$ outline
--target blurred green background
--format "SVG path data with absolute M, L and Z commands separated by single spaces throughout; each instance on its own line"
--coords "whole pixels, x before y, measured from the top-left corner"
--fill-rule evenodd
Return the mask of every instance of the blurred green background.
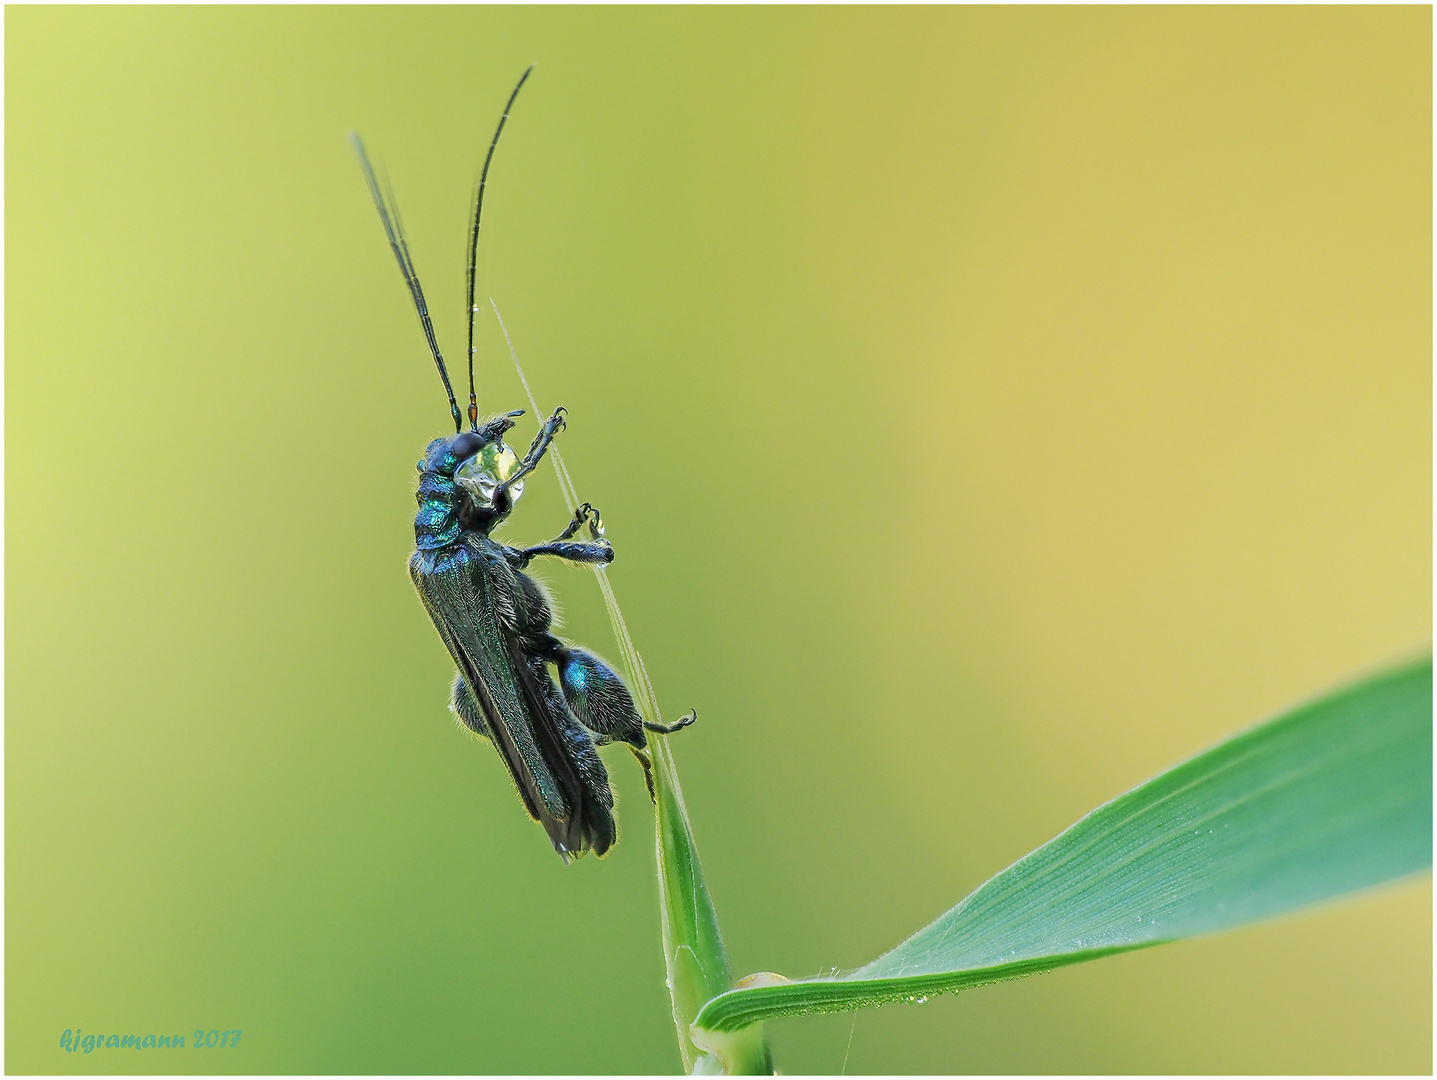
M 736 968 L 802 975 L 866 962 L 1100 802 L 1295 699 L 1423 644 L 1431 628 L 1431 9 L 8 9 L 6 26 L 6 1070 L 13 1072 L 668 1072 L 678 1066 L 660 958 L 649 805 L 627 754 L 609 755 L 621 802 L 618 849 L 565 869 L 524 814 L 495 753 L 460 736 L 444 707 L 452 667 L 407 580 L 414 461 L 448 423 L 444 398 L 344 133 L 357 128 L 393 177 L 442 342 L 462 358 L 464 217 L 484 143 L 523 65 L 537 61 L 492 171 L 479 280 L 503 311 L 542 406 L 571 410 L 562 443 L 581 496 L 601 506 L 620 557 L 611 574 L 669 715 L 697 706 L 702 723 L 675 741 L 694 824 Z M 906 1007 L 770 1025 L 784 1071 L 1431 1072 L 1431 886 L 1424 880 L 1275 923 Z M 61 1031 L 244 1030 L 237 1050 L 63 1053 Z M 571 637 L 615 654 L 591 576 L 550 565 Z M 525 404 L 492 318 L 481 319 L 481 408 Z M 567 517 L 546 467 L 508 528 L 519 541 L 550 537 Z

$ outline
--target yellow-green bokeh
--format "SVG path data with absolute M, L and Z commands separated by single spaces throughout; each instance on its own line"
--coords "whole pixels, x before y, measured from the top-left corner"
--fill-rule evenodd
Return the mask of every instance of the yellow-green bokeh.
M 563 444 L 581 495 L 602 507 L 620 558 L 611 574 L 668 712 L 698 707 L 702 723 L 676 742 L 687 798 L 736 969 L 803 974 L 865 962 L 1096 804 L 1289 701 L 1427 641 L 1431 623 L 1431 9 L 449 9 L 8 8 L 6 15 L 6 1042 L 8 1071 L 668 1071 L 678 1066 L 660 959 L 648 805 L 628 755 L 610 756 L 622 806 L 616 852 L 564 868 L 523 813 L 494 753 L 459 736 L 444 710 L 450 663 L 407 582 L 413 462 L 447 421 L 439 387 L 344 134 L 358 128 L 393 176 L 443 343 L 462 358 L 464 216 L 481 148 L 522 66 L 539 63 L 498 152 L 487 204 L 480 287 L 501 306 L 542 404 L 571 410 Z M 1431 1071 L 1431 886 L 1424 881 L 1234 934 L 1121 957 L 927 1004 L 772 1025 L 777 1062 L 790 1071 L 932 1071 Z M 236 1050 L 64 1054 L 60 1032 L 244 1030 Z M 572 637 L 614 651 L 591 578 L 553 567 Z M 524 404 L 492 318 L 481 320 L 481 404 L 492 411 Z M 565 515 L 548 470 L 533 482 L 508 535 L 550 537 Z

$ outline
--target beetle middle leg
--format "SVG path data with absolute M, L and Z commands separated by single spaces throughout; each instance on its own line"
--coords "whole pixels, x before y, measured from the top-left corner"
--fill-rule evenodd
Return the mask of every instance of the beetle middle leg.
M 600 512 L 588 502 L 577 508 L 570 522 L 556 538 L 548 543 L 522 549 L 506 548 L 506 558 L 515 569 L 523 570 L 533 558 L 542 555 L 556 556 L 575 563 L 588 564 L 598 563 L 606 565 L 613 561 L 614 553 L 611 545 L 603 538 L 604 528 Z M 571 538 L 587 523 L 592 542 L 573 542 Z
M 522 549 L 509 548 L 506 552 L 506 558 L 515 569 L 523 570 L 533 558 L 541 555 L 558 557 L 574 563 L 607 565 L 614 560 L 614 550 L 607 540 L 602 539 L 591 543 L 583 542 L 557 541 Z
M 584 524 L 588 524 L 591 539 L 598 540 L 602 539 L 604 535 L 604 527 L 601 515 L 597 508 L 586 502 L 582 504 L 575 510 L 572 520 L 552 543 L 570 540 Z

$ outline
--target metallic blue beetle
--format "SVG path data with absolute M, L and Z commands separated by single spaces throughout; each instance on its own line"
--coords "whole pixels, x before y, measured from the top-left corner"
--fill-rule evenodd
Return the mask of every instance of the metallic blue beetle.
M 668 726 L 643 721 L 624 682 L 597 656 L 566 644 L 551 633 L 552 609 L 542 586 L 523 571 L 535 556 L 553 556 L 577 563 L 608 564 L 615 556 L 597 511 L 587 503 L 580 506 L 563 532 L 551 542 L 527 548 L 508 547 L 489 535 L 511 512 L 524 483 L 565 423 L 562 407 L 547 419 L 522 460 L 503 442 L 520 410 L 479 422 L 473 375 L 475 266 L 482 200 L 490 161 L 514 100 L 530 72 L 526 71 L 511 95 L 489 147 L 477 191 L 469 248 L 469 430 L 465 430 L 407 245 L 395 200 L 381 189 L 358 136 L 352 136 L 374 203 L 407 285 L 448 397 L 456 434 L 431 442 L 418 466 L 416 548 L 409 565 L 411 579 L 458 669 L 452 688 L 451 707 L 465 727 L 495 744 L 531 816 L 543 824 L 555 848 L 566 861 L 591 849 L 602 856 L 616 840 L 612 791 L 596 746 L 616 740 L 629 744 L 645 765 L 646 730 L 667 733 L 692 723 L 692 715 Z M 588 541 L 572 539 L 587 526 Z

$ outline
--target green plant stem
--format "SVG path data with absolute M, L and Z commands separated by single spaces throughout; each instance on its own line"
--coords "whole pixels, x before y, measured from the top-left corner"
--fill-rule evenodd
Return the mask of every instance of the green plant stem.
M 689 1039 L 689 1027 L 705 1002 L 733 987 L 733 981 L 716 916 L 696 852 L 670 748 L 662 737 L 652 743 L 656 812 L 656 848 L 664 956 L 680 1050 L 687 1070 L 693 1072 L 702 1054 Z
M 760 1024 L 733 1033 L 707 1034 L 702 1047 L 693 1041 L 692 1023 L 705 1003 L 734 986 L 717 919 L 699 861 L 671 752 L 666 737 L 659 736 L 652 743 L 657 829 L 657 855 L 665 962 L 679 1044 L 686 1069 L 693 1074 L 770 1074 L 773 1067 Z
M 692 1074 L 767 1075 L 774 1070 L 760 1022 L 734 1032 L 702 1033 L 703 1045 L 695 1044 L 693 1022 L 706 1002 L 735 988 L 715 913 L 702 872 L 675 767 L 665 735 L 657 735 L 649 742 L 655 805 L 662 942 L 679 1048 L 685 1069 Z M 594 571 L 622 657 L 622 662 L 642 716 L 661 723 L 656 696 L 642 659 L 634 644 L 603 566 L 594 565 Z M 551 445 L 548 455 L 571 515 L 579 504 L 559 447 Z M 496 305 L 495 314 L 535 416 L 542 416 Z

